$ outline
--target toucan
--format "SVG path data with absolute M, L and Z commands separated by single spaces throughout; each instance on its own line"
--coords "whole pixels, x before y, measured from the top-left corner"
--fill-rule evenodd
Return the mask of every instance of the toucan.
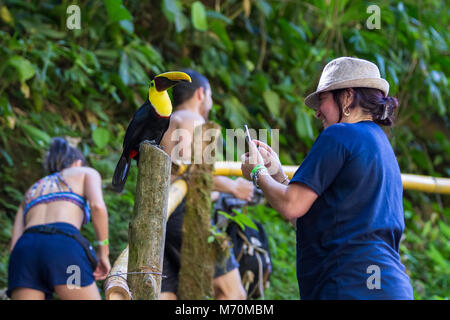
M 170 123 L 170 117 L 172 113 L 172 104 L 169 96 L 166 90 L 182 82 L 191 82 L 190 76 L 183 72 L 173 71 L 175 72 L 165 72 L 154 77 L 149 86 L 148 97 L 144 104 L 135 112 L 129 124 L 124 138 L 122 154 L 117 164 L 112 181 L 112 187 L 117 193 L 122 191 L 126 182 L 132 159 L 139 160 L 139 147 L 141 142 L 147 140 L 153 144 L 159 146 L 160 142 Z

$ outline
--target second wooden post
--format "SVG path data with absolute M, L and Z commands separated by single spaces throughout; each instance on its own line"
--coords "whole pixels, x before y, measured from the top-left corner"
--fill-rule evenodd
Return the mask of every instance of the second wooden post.
M 197 126 L 194 131 L 194 137 L 192 155 L 192 164 L 189 169 L 188 190 L 186 197 L 186 210 L 183 222 L 182 233 L 181 260 L 181 266 L 179 274 L 179 279 L 178 298 L 184 300 L 204 300 L 213 298 L 213 279 L 216 256 L 216 252 L 215 247 L 208 242 L 208 238 L 211 234 L 211 193 L 213 186 L 212 171 L 214 167 L 215 155 L 217 139 L 220 135 L 220 126 L 211 122 L 209 122 L 201 126 Z

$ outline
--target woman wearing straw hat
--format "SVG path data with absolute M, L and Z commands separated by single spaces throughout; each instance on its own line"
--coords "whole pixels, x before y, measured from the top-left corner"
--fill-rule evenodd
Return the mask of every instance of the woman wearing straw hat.
M 389 84 L 382 78 L 376 65 L 366 60 L 347 57 L 341 57 L 328 63 L 322 73 L 317 90 L 306 98 L 305 104 L 316 111 L 316 117 L 321 119 L 325 130 L 319 136 L 290 182 L 283 171 L 277 155 L 268 145 L 256 140 L 250 143 L 250 152 L 242 157 L 242 171 L 245 177 L 253 180 L 254 184 L 260 187 L 273 208 L 296 225 L 297 239 L 297 275 L 301 299 L 414 299 L 410 281 L 400 260 L 399 245 L 404 228 L 401 175 L 394 152 L 385 134 L 379 125 L 392 126 L 394 110 L 398 107 L 397 99 L 388 96 Z

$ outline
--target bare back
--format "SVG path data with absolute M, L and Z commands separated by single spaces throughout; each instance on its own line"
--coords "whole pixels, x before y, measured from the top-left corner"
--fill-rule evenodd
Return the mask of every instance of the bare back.
M 83 223 L 84 217 L 84 212 L 80 207 L 69 201 L 64 200 L 60 201 L 55 201 L 47 203 L 41 203 L 33 207 L 27 212 L 25 222 L 25 229 L 31 226 L 56 222 L 65 222 L 73 225 L 80 229 Z M 77 194 L 87 199 L 90 203 L 98 201 L 98 188 L 95 181 L 99 178 L 101 184 L 101 178 L 96 170 L 88 167 L 71 167 L 65 169 L 60 172 L 61 177 L 67 184 L 71 188 L 72 192 Z M 50 183 L 42 183 L 36 188 L 34 199 L 40 194 L 44 195 L 60 191 L 57 185 Z M 68 191 L 68 187 L 62 184 L 63 191 Z M 31 188 L 25 194 L 29 195 Z M 101 193 L 101 188 L 100 193 L 101 201 L 103 201 Z

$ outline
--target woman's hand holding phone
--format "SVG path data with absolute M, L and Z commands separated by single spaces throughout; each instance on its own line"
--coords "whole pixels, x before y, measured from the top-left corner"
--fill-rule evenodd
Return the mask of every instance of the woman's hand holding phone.
M 257 140 L 253 140 L 253 142 L 258 148 L 259 153 L 262 157 L 264 161 L 264 164 L 272 178 L 280 183 L 286 180 L 286 176 L 283 171 L 281 163 L 277 154 L 272 148 L 265 143 L 261 141 Z
M 258 165 L 264 165 L 264 160 L 260 153 L 259 152 L 257 146 L 251 139 L 248 129 L 247 125 L 245 125 L 246 135 L 246 139 L 248 143 L 249 151 L 249 152 L 242 155 L 241 158 L 242 163 L 241 168 L 243 175 L 246 179 L 251 180 L 250 174 L 254 167 Z

